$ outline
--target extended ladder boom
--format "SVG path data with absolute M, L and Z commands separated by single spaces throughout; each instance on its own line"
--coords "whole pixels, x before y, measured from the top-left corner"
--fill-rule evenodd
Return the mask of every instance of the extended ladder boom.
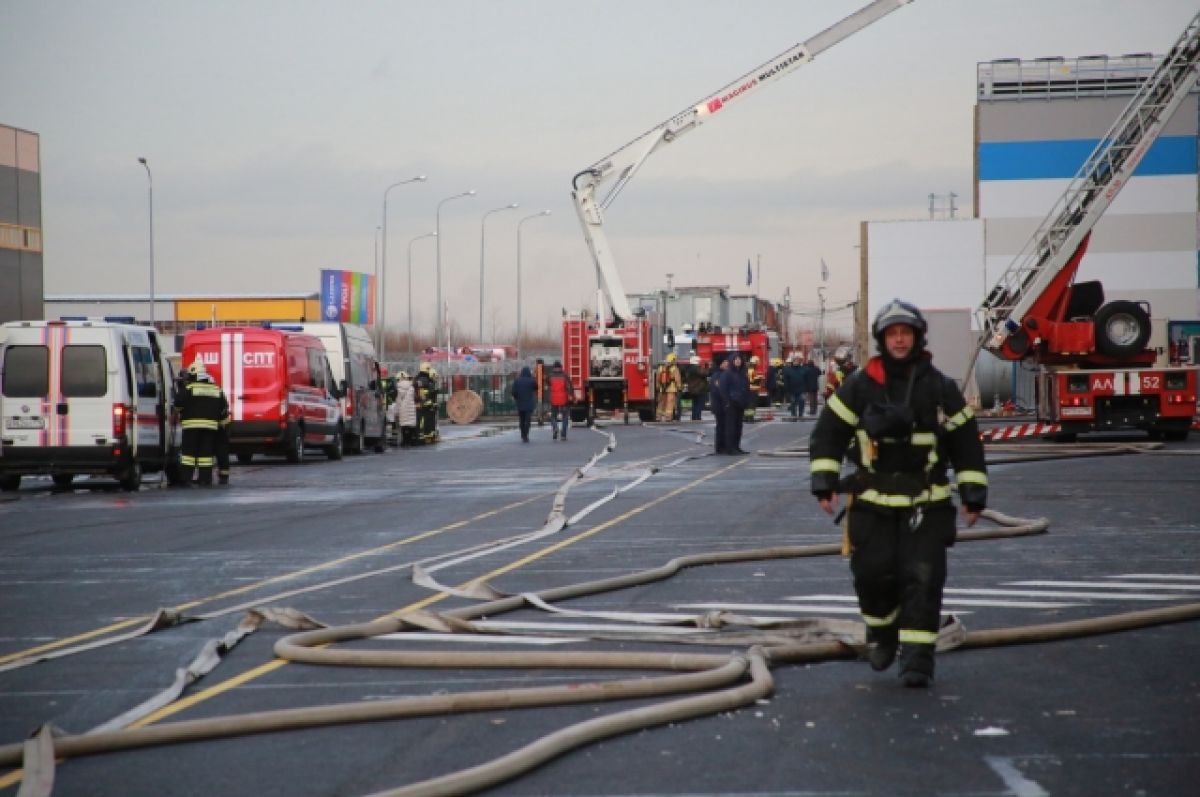
M 1169 119 L 1195 84 L 1200 56 L 1200 14 L 1196 15 L 1150 77 L 1142 84 L 1124 111 L 1081 167 L 1053 208 L 977 310 L 977 320 L 982 331 L 979 347 L 998 352 L 1009 337 L 1020 328 L 1027 313 L 1064 268 L 1128 180 Z
M 574 176 L 572 195 L 597 272 L 598 279 L 616 316 L 627 318 L 631 312 L 603 228 L 603 213 L 642 165 L 650 154 L 663 144 L 672 142 L 730 104 L 791 73 L 823 51 L 873 23 L 912 0 L 877 0 L 804 42 L 798 44 L 735 80 L 704 100 L 685 109 Z M 596 191 L 601 185 L 615 177 L 616 182 L 601 201 L 596 200 Z M 599 308 L 600 318 L 604 317 L 603 308 Z

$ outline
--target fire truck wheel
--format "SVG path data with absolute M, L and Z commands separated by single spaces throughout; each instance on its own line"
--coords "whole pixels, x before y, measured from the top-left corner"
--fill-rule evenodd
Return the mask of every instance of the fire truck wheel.
M 70 487 L 74 479 L 74 474 L 54 474 L 51 479 L 57 488 L 66 488 Z
M 240 465 L 247 465 L 251 463 L 253 458 L 253 452 L 238 452 L 235 457 Z
M 655 421 L 655 414 L 653 409 L 639 409 L 638 412 L 639 419 L 644 423 L 650 423 Z
M 9 492 L 16 491 L 20 488 L 21 474 L 6 474 L 0 477 L 0 491 Z
M 1094 322 L 1097 350 L 1104 354 L 1117 358 L 1138 354 L 1144 350 L 1149 340 L 1151 331 L 1149 314 L 1143 306 L 1135 301 L 1112 301 L 1099 309 L 1094 316 Z

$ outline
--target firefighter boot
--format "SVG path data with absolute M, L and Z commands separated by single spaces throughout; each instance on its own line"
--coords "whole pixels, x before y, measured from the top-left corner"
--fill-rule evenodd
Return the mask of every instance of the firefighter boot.
M 867 645 L 868 660 L 872 669 L 876 671 L 883 671 L 889 668 L 895 659 L 898 651 L 898 630 L 893 626 L 867 628 Z
M 932 685 L 934 670 L 934 646 L 930 644 L 906 644 L 903 652 L 901 666 L 900 677 L 904 686 L 914 688 L 926 688 Z

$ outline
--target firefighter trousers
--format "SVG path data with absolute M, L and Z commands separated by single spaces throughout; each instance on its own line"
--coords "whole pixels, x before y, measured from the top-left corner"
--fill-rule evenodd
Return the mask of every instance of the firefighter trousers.
M 947 573 L 946 548 L 952 544 L 956 530 L 954 508 L 949 502 L 925 509 L 916 528 L 911 528 L 912 510 L 862 507 L 862 502 L 856 502 L 847 514 L 848 532 L 852 548 L 850 565 L 860 609 L 869 630 L 876 636 L 890 636 L 897 632 L 901 643 L 933 645 L 940 625 L 942 595 Z
M 180 463 L 180 482 L 185 485 L 191 484 L 193 476 L 198 468 L 200 484 L 211 484 L 214 461 L 214 444 L 217 430 L 199 428 L 183 429 Z

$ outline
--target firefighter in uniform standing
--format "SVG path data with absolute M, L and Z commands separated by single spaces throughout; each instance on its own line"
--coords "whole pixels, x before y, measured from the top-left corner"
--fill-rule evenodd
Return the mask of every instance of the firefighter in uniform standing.
M 183 436 L 180 463 L 180 484 L 191 486 L 193 476 L 198 469 L 198 483 L 203 486 L 211 486 L 214 463 L 214 449 L 221 422 L 228 413 L 228 404 L 223 392 L 208 373 L 199 355 L 188 370 L 191 377 L 184 385 L 178 399 Z
M 749 388 L 749 400 L 744 412 L 744 420 L 754 422 L 760 392 L 765 382 L 764 375 L 760 367 L 760 358 L 756 355 L 752 355 L 749 360 L 749 365 L 746 371 L 746 376 Z
M 417 409 L 417 421 L 416 440 L 421 444 L 431 444 L 438 440 L 437 424 L 438 404 L 438 389 L 436 375 L 430 362 L 422 362 L 418 373 L 413 380 L 413 384 Z
M 835 513 L 839 492 L 847 493 L 845 538 L 859 606 L 867 628 L 868 658 L 873 670 L 886 670 L 901 651 L 900 677 L 906 687 L 927 687 L 932 683 L 948 547 L 954 543 L 956 527 L 946 467 L 954 467 L 966 525 L 973 525 L 987 504 L 987 480 L 984 454 L 975 418 L 954 381 L 935 369 L 925 348 L 927 324 L 919 310 L 909 303 L 892 299 L 877 316 L 871 328 L 881 354 L 850 376 L 827 401 L 810 439 L 811 490 L 826 513 Z M 841 461 L 848 451 L 858 471 L 841 480 Z
M 657 398 L 656 420 L 666 422 L 674 420 L 676 404 L 682 387 L 682 377 L 676 362 L 677 358 L 674 353 L 668 353 L 665 362 L 660 365 L 656 376 Z

